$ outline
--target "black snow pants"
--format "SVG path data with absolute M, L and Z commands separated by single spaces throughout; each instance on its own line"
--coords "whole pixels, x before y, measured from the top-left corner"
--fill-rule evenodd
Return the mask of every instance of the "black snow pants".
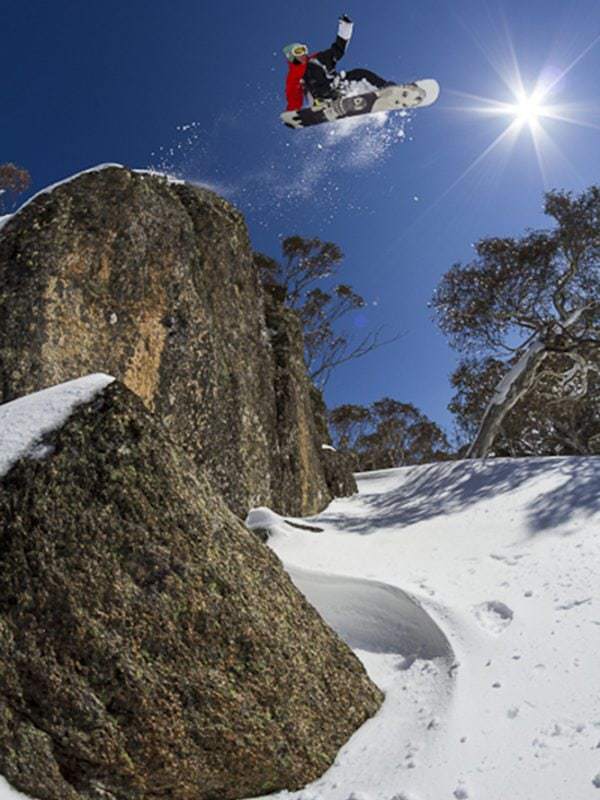
M 342 58 L 346 50 L 347 41 L 339 36 L 330 48 L 315 54 L 310 57 L 304 77 L 304 85 L 311 98 L 320 100 L 335 99 L 338 95 L 352 90 L 352 84 L 356 82 L 367 81 L 372 85 L 374 89 L 379 89 L 391 84 L 378 75 L 367 69 L 355 69 L 340 73 L 336 71 L 337 62 Z
M 353 82 L 359 82 L 363 80 L 367 81 L 377 89 L 383 88 L 392 84 L 388 81 L 387 81 L 375 73 L 367 69 L 358 68 L 347 71 L 341 75 L 342 81 L 342 87 L 344 81 Z

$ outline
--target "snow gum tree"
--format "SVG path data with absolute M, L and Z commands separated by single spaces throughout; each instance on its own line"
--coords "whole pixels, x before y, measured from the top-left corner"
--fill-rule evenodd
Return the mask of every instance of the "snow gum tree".
M 447 458 L 449 446 L 443 431 L 424 414 L 411 403 L 403 403 L 391 398 L 383 398 L 366 407 L 348 403 L 331 410 L 329 419 L 336 447 L 353 455 L 359 470 L 369 470 L 391 468 L 411 464 L 420 464 Z
M 505 362 L 505 370 L 486 407 L 468 453 L 471 458 L 488 456 L 508 413 L 538 382 L 552 380 L 563 397 L 587 395 L 590 372 L 597 370 L 600 341 L 600 187 L 594 186 L 577 196 L 564 192 L 549 192 L 545 198 L 545 213 L 555 221 L 552 229 L 528 232 L 519 238 L 486 238 L 476 244 L 476 259 L 466 265 L 456 264 L 446 273 L 434 295 L 433 304 L 439 326 L 455 347 L 467 355 L 495 357 Z
M 282 256 L 280 262 L 261 253 L 255 254 L 255 262 L 263 284 L 275 284 L 285 288 L 285 304 L 297 312 L 303 325 L 305 348 L 305 360 L 310 377 L 320 388 L 325 385 L 333 369 L 342 364 L 368 354 L 377 348 L 396 340 L 398 336 L 384 340 L 382 327 L 357 338 L 340 327 L 339 322 L 349 314 L 365 307 L 367 302 L 347 284 L 326 284 L 323 289 L 321 283 L 334 278 L 343 261 L 343 254 L 338 245 L 315 238 L 305 238 L 298 236 L 289 236 L 282 241 Z
M 573 381 L 567 396 L 560 376 L 569 369 L 569 361 L 559 354 L 551 354 L 546 360 L 533 386 L 506 415 L 493 445 L 494 455 L 514 457 L 538 455 L 585 455 L 600 454 L 600 371 L 590 370 L 587 393 L 583 394 Z M 461 442 L 472 442 L 478 431 L 481 419 L 498 383 L 507 371 L 507 365 L 499 359 L 490 357 L 482 359 L 465 359 L 450 378 L 456 392 L 448 407 L 455 417 Z M 509 362 L 509 368 L 515 365 Z
M 332 409 L 329 413 L 329 421 L 334 437 L 337 449 L 345 451 L 350 451 L 353 447 L 357 439 L 367 431 L 372 419 L 371 413 L 368 408 L 357 404 L 344 404 Z

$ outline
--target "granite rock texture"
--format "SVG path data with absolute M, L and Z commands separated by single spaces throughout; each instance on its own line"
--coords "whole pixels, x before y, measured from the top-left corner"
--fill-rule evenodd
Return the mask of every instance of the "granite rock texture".
M 309 388 L 302 359 L 302 342 L 295 316 L 280 309 L 276 335 L 272 335 L 266 317 L 264 292 L 257 275 L 243 217 L 229 202 L 205 189 L 114 166 L 83 174 L 38 197 L 7 222 L 0 233 L 0 403 L 89 373 L 105 372 L 118 378 L 142 399 L 148 409 L 159 415 L 179 445 L 186 450 L 241 519 L 250 508 L 267 504 L 279 513 L 310 514 L 319 511 L 332 499 L 322 468 L 307 396 Z
M 328 489 L 332 497 L 346 497 L 358 493 L 358 487 L 353 474 L 358 471 L 358 466 L 354 458 L 349 454 L 338 451 L 333 448 L 327 421 L 327 409 L 321 391 L 312 384 L 309 389 L 312 407 L 312 415 L 317 433 L 321 466 Z
M 17 789 L 42 800 L 144 800 L 167 797 L 180 800 L 224 800 L 301 787 L 323 772 L 355 729 L 377 710 L 382 697 L 348 647 L 331 631 L 291 583 L 276 556 L 238 521 L 162 424 L 133 393 L 116 381 L 77 409 L 59 430 L 45 436 L 45 459 L 22 458 L 0 481 L 0 773 Z

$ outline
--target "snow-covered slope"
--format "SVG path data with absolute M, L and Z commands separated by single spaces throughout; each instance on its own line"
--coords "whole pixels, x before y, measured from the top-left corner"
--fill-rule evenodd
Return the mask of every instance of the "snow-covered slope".
M 597 660 L 600 649 L 600 457 L 455 462 L 359 475 L 360 495 L 332 503 L 326 511 L 298 527 L 263 509 L 251 514 L 251 524 L 274 530 L 270 543 L 283 560 L 296 584 L 361 658 L 372 677 L 386 691 L 386 700 L 378 715 L 363 726 L 340 752 L 333 767 L 318 781 L 298 793 L 281 793 L 275 797 L 308 800 L 557 800 L 600 800 L 600 698 Z M 45 456 L 39 439 L 113 379 L 97 374 L 0 406 L 0 476 L 20 455 Z M 0 800 L 21 798 L 0 778 Z
M 325 512 L 309 521 L 324 531 L 301 530 L 271 516 L 274 534 L 270 541 L 301 590 L 350 644 L 387 695 L 382 711 L 355 734 L 326 776 L 300 793 L 276 795 L 311 800 L 435 800 L 469 798 L 476 800 L 600 800 L 600 592 L 600 458 L 561 458 L 457 462 L 358 475 L 360 495 L 332 503 Z

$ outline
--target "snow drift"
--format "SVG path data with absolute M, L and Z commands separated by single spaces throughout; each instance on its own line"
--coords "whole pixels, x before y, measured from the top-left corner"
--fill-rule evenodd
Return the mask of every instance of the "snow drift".
M 600 797 L 600 704 L 597 657 L 600 647 L 600 596 L 597 577 L 600 570 L 600 458 L 587 457 L 452 462 L 358 475 L 360 495 L 333 503 L 322 514 L 300 522 L 321 532 L 291 528 L 285 521 L 270 518 L 270 544 L 285 563 L 295 583 L 356 652 L 387 697 L 381 712 L 357 732 L 324 776 L 301 792 L 275 795 L 286 800 L 426 800 L 594 800 Z M 454 655 L 443 649 L 447 639 Z

